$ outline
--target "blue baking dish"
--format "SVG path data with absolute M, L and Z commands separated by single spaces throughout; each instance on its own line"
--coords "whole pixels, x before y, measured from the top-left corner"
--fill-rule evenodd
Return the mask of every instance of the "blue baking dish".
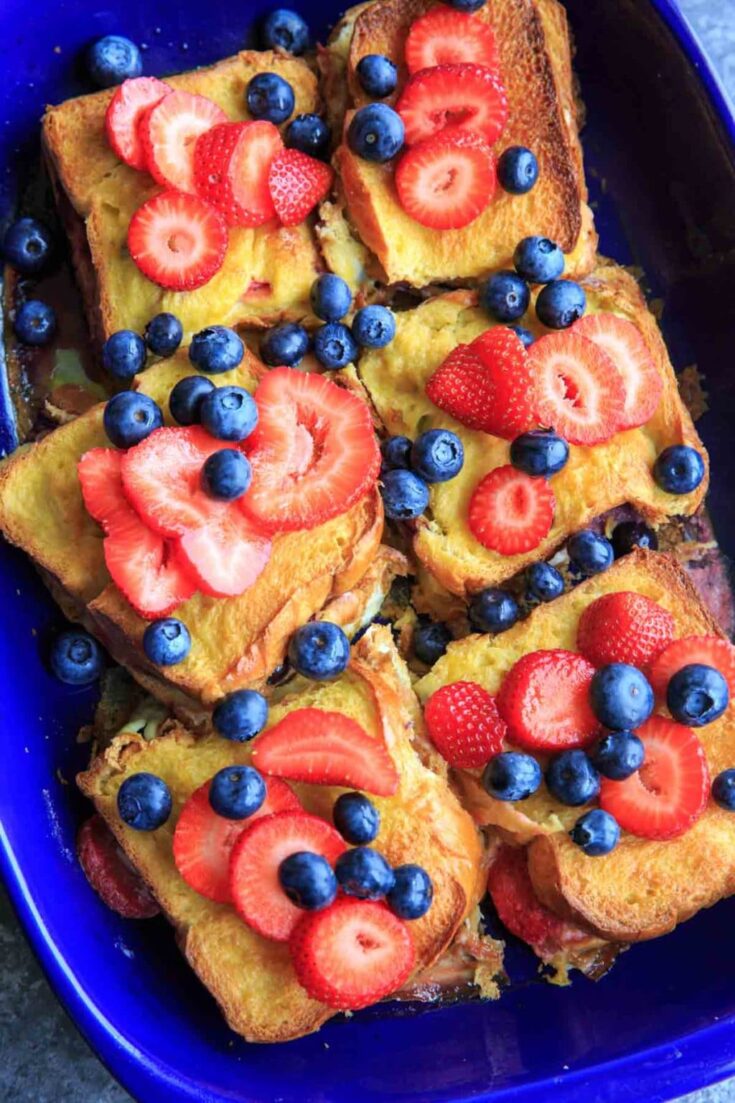
M 87 752 L 75 742 L 75 731 L 92 714 L 93 694 L 63 688 L 47 673 L 43 659 L 47 639 L 60 617 L 27 561 L 5 546 L 0 549 L 0 739 L 0 866 L 24 928 L 62 1003 L 110 1070 L 141 1102 L 184 1101 L 419 1103 L 488 1099 L 518 1103 L 556 1099 L 576 1103 L 667 1100 L 735 1072 L 735 955 L 730 951 L 735 901 L 725 902 L 654 943 L 636 947 L 597 985 L 580 978 L 567 990 L 538 983 L 521 950 L 513 947 L 511 970 L 520 979 L 497 1004 L 471 1003 L 425 1012 L 378 1009 L 327 1026 L 316 1036 L 276 1048 L 249 1046 L 227 1030 L 210 998 L 184 966 L 164 921 L 125 922 L 106 909 L 89 888 L 74 858 L 74 832 L 84 809 L 72 781 Z M 712 511 L 724 550 L 735 550 L 735 497 L 732 493 L 735 375 L 732 371 L 732 297 L 735 278 L 735 119 L 724 92 L 676 5 L 669 0 L 568 0 L 588 120 L 585 138 L 588 172 L 605 253 L 644 269 L 650 292 L 663 303 L 663 323 L 676 367 L 697 363 L 712 398 L 700 429 L 713 457 Z M 38 120 L 44 104 L 85 89 L 76 65 L 83 45 L 103 32 L 120 31 L 145 44 L 146 72 L 160 75 L 230 54 L 249 40 L 250 25 L 267 6 L 264 2 L 134 0 L 108 7 L 86 0 L 28 6 L 26 0 L 4 0 L 0 14 L 4 69 L 0 90 L 0 217 L 9 217 L 21 181 L 38 157 Z M 13 448 L 16 438 L 3 381 L 0 391 L 0 453 Z M 320 34 L 337 11 L 315 1 L 298 5 Z

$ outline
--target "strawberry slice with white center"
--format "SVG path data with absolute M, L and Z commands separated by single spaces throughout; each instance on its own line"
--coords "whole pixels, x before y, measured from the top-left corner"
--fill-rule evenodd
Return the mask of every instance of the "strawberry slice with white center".
M 139 77 L 124 81 L 116 90 L 107 108 L 105 119 L 105 129 L 110 146 L 120 159 L 137 170 L 144 171 L 148 168 L 145 151 L 139 131 L 139 126 L 145 113 L 172 91 L 171 87 L 154 77 Z
M 130 507 L 122 492 L 121 469 L 124 453 L 113 448 L 95 448 L 84 454 L 76 465 L 85 506 L 88 512 L 101 526 L 108 535 L 117 519 L 122 514 L 124 518 Z
M 624 426 L 626 391 L 623 378 L 611 358 L 600 346 L 575 332 L 567 331 L 548 335 L 535 342 L 529 350 L 529 357 L 537 382 L 537 406 L 540 423 L 552 428 L 571 444 L 592 445 L 607 441 Z
M 495 35 L 491 27 L 475 16 L 455 10 L 440 3 L 424 15 L 413 22 L 407 35 L 405 51 L 405 60 L 410 75 L 424 69 L 444 65 L 460 63 L 472 63 L 485 66 L 499 73 L 499 56 Z
M 400 204 L 409 216 L 424 226 L 438 230 L 462 228 L 475 220 L 489 204 L 496 190 L 497 178 L 495 160 L 490 148 L 481 137 L 464 130 L 447 131 L 412 146 L 400 159 L 395 174 L 395 182 Z
M 266 533 L 312 528 L 346 511 L 375 485 L 380 467 L 380 454 L 367 405 L 359 398 L 320 375 L 279 367 L 267 372 L 255 393 L 259 414 L 258 426 L 248 439 L 247 448 L 253 476 L 250 489 L 238 502 Z
M 262 225 L 275 217 L 276 213 L 268 184 L 268 176 L 273 159 L 284 149 L 279 130 L 270 122 L 262 120 L 247 122 L 228 122 L 215 126 L 197 138 L 194 156 L 194 182 L 197 193 L 208 202 L 223 211 L 229 224 L 250 227 Z
M 242 919 L 262 936 L 278 942 L 287 942 L 303 913 L 286 895 L 279 881 L 279 867 L 283 860 L 295 853 L 305 851 L 321 855 L 332 865 L 347 848 L 345 842 L 334 827 L 325 820 L 303 812 L 284 812 L 260 818 L 242 833 L 233 850 L 230 863 L 230 893 L 232 901 Z
M 657 696 L 665 701 L 668 684 L 673 675 L 687 665 L 700 664 L 711 667 L 720 672 L 727 682 L 731 700 L 735 700 L 735 647 L 729 641 L 714 635 L 706 636 L 687 636 L 669 643 L 654 659 L 647 672 L 648 679 Z
M 637 836 L 649 839 L 666 840 L 683 834 L 695 823 L 706 807 L 710 789 L 710 779 L 704 750 L 700 741 L 692 730 L 662 716 L 654 715 L 635 732 L 644 744 L 645 761 L 638 771 L 623 781 L 601 780 L 600 806 L 616 818 L 621 828 Z
M 184 192 L 191 193 L 195 192 L 194 171 L 194 154 L 197 137 L 217 125 L 228 121 L 227 115 L 219 106 L 206 97 L 179 90 L 171 92 L 145 114 L 140 123 L 140 134 L 149 171 L 160 184 Z
M 272 160 L 268 176 L 268 185 L 279 221 L 285 226 L 295 226 L 304 221 L 316 206 L 324 200 L 330 192 L 334 177 L 333 170 L 326 164 L 296 149 L 285 149 Z
M 491 147 L 502 134 L 508 120 L 508 106 L 506 94 L 497 72 L 487 66 L 472 64 L 450 64 L 422 70 L 411 77 L 395 107 L 404 122 L 406 144 L 411 145 L 431 137 L 448 127 L 456 127 L 475 132 Z
M 553 524 L 555 501 L 553 490 L 545 479 L 530 476 L 509 464 L 492 471 L 480 481 L 469 502 L 468 525 L 475 538 L 485 547 L 506 556 L 519 554 L 534 549 L 548 534 Z
M 269 562 L 272 543 L 243 512 L 231 502 L 225 510 L 200 527 L 187 532 L 180 538 L 179 547 L 182 559 L 201 592 L 217 597 L 239 596 L 253 584 Z
M 222 266 L 228 243 L 227 226 L 223 214 L 197 197 L 174 191 L 167 191 L 154 196 L 142 205 L 132 217 L 128 231 L 128 249 L 132 259 L 144 276 L 161 287 L 176 291 L 193 290 L 206 284 Z
M 587 314 L 573 325 L 572 331 L 592 341 L 607 353 L 623 378 L 626 394 L 621 429 L 634 428 L 645 424 L 657 410 L 663 390 L 663 381 L 639 329 L 631 322 L 611 313 Z
M 291 788 L 279 778 L 267 779 L 266 797 L 260 808 L 250 816 L 240 820 L 225 818 L 215 812 L 209 801 L 210 781 L 206 782 L 194 791 L 184 804 L 175 828 L 173 840 L 173 856 L 177 869 L 188 885 L 203 896 L 220 903 L 230 903 L 229 870 L 232 850 L 243 832 L 259 818 L 283 812 L 298 812 L 301 808 L 300 802 Z

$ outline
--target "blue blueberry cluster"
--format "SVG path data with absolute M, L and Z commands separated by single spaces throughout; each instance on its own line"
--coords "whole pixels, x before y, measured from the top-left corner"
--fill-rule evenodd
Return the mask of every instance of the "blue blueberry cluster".
M 53 261 L 55 253 L 54 240 L 48 228 L 36 218 L 25 216 L 10 224 L 3 237 L 0 252 L 3 259 L 23 276 L 30 277 L 40 276 L 47 272 Z M 20 342 L 31 347 L 39 347 L 49 344 L 55 337 L 58 327 L 56 313 L 50 305 L 36 299 L 26 299 L 17 309 L 12 320 L 14 333 Z
M 412 442 L 406 436 L 397 436 L 386 439 L 381 445 L 382 461 L 381 478 L 383 499 L 386 515 L 393 520 L 406 521 L 415 519 L 426 510 L 429 500 L 429 485 L 449 481 L 459 473 L 464 463 L 464 449 L 460 438 L 448 429 L 430 429 L 423 433 Z

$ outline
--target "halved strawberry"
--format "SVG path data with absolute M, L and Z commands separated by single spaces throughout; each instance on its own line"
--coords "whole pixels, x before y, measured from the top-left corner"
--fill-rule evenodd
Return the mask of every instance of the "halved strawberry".
M 645 760 L 639 770 L 622 782 L 601 778 L 600 806 L 615 817 L 622 829 L 643 838 L 665 840 L 681 835 L 693 825 L 703 812 L 709 796 L 710 781 L 706 758 L 701 742 L 692 730 L 662 716 L 654 715 L 635 732 L 644 744 Z
M 304 915 L 293 933 L 290 944 L 291 955 L 297 978 L 310 997 L 335 1009 L 356 1010 L 369 1006 L 397 991 L 408 979 L 415 966 L 415 949 L 408 925 L 379 902 L 347 898 L 339 898 L 329 908 Z
M 422 225 L 438 230 L 459 229 L 471 223 L 485 210 L 495 193 L 497 181 L 495 160 L 491 149 L 481 137 L 464 130 L 444 131 L 413 146 L 400 159 L 394 176 L 399 203 L 409 216 Z
M 179 546 L 182 559 L 201 592 L 217 597 L 238 596 L 250 587 L 260 575 L 269 561 L 272 543 L 242 511 L 231 502 L 227 509 L 198 528 L 186 532 L 180 537 Z
M 301 811 L 285 811 L 263 817 L 242 833 L 232 852 L 230 863 L 229 888 L 232 901 L 242 919 L 265 938 L 280 942 L 287 942 L 303 913 L 287 896 L 280 884 L 278 874 L 281 862 L 292 854 L 305 851 L 322 855 L 332 865 L 347 848 L 345 842 L 334 827 L 325 820 Z
M 116 89 L 109 103 L 105 117 L 105 129 L 110 146 L 119 158 L 133 168 L 144 171 L 148 168 L 144 147 L 139 132 L 139 125 L 145 112 L 154 106 L 172 91 L 171 87 L 154 77 L 139 77 L 126 80 Z
M 332 167 L 296 149 L 285 149 L 272 160 L 268 175 L 268 188 L 279 219 L 284 226 L 299 225 L 330 192 L 334 177 Z
M 233 820 L 218 815 L 211 806 L 209 796 L 211 781 L 207 781 L 193 792 L 184 804 L 175 827 L 173 839 L 173 855 L 178 871 L 190 887 L 207 898 L 222 903 L 231 902 L 229 878 L 230 859 L 234 845 L 245 830 L 259 818 L 285 812 L 300 812 L 301 804 L 293 791 L 284 781 L 271 777 L 267 782 L 266 800 L 254 814 L 242 820 Z
M 405 60 L 410 75 L 427 68 L 458 63 L 472 63 L 485 66 L 499 73 L 500 65 L 495 35 L 491 27 L 473 15 L 458 11 L 443 4 L 439 4 L 414 21 L 408 32 L 405 49 Z
M 88 513 L 100 524 L 107 535 L 120 513 L 125 514 L 130 507 L 122 492 L 121 472 L 123 452 L 116 449 L 99 447 L 86 452 L 78 462 L 77 467 L 84 503 Z
M 483 767 L 490 759 L 501 751 L 506 732 L 506 726 L 500 715 L 494 698 L 479 684 L 469 681 L 458 681 L 442 687 L 432 694 L 425 706 L 425 720 L 429 737 L 439 752 L 452 767 L 459 768 Z
M 274 157 L 284 148 L 279 131 L 272 123 L 264 121 L 222 123 L 200 135 L 196 142 L 194 157 L 194 180 L 197 193 L 208 202 L 223 211 L 230 225 L 258 226 L 275 217 L 275 209 L 268 186 L 268 173 Z
M 130 864 L 105 821 L 99 814 L 95 814 L 82 825 L 77 838 L 77 855 L 83 871 L 90 885 L 108 907 L 123 917 L 140 919 L 153 917 L 161 911 L 142 878 Z
M 508 726 L 508 739 L 522 747 L 534 750 L 556 751 L 585 746 L 593 740 L 600 727 L 589 703 L 590 686 L 596 668 L 580 654 L 560 649 L 533 651 L 521 657 L 506 675 L 496 700 L 499 711 Z
M 673 640 L 676 626 L 673 616 L 659 604 L 639 593 L 623 591 L 604 595 L 598 598 L 585 609 L 580 619 L 577 632 L 577 648 L 596 666 L 622 662 L 644 669 Z
M 288 714 L 274 726 L 256 738 L 253 750 L 253 764 L 263 773 L 312 784 L 350 787 L 381 796 L 395 795 L 399 785 L 399 775 L 391 757 L 382 741 L 369 735 L 356 721 L 341 713 L 314 708 L 302 708 Z
M 367 405 L 359 398 L 322 376 L 279 366 L 266 373 L 254 394 L 260 412 L 258 426 L 248 439 L 247 449 L 253 475 L 251 488 L 240 500 L 241 507 L 267 532 L 312 528 L 346 511 L 374 485 L 380 468 L 380 454 Z
M 624 425 L 626 393 L 623 379 L 609 355 L 598 345 L 577 333 L 566 331 L 547 335 L 533 343 L 529 351 L 529 356 L 536 378 L 538 411 L 541 423 L 552 428 L 572 444 L 597 445 L 611 438 Z
M 674 641 L 658 654 L 647 671 L 647 677 L 658 698 L 665 701 L 668 684 L 673 675 L 685 666 L 693 664 L 701 664 L 709 666 L 719 671 L 728 683 L 731 700 L 735 700 L 735 647 L 728 641 L 712 634 L 707 636 L 688 636 Z
M 228 236 L 224 215 L 199 198 L 174 191 L 167 191 L 154 196 L 143 204 L 133 215 L 128 230 L 128 248 L 131 258 L 146 278 L 164 288 L 176 291 L 192 290 L 206 284 L 221 267 L 227 250 Z
M 492 146 L 502 134 L 508 120 L 508 105 L 505 91 L 497 73 L 491 68 L 475 64 L 453 64 L 437 66 L 419 71 L 411 77 L 395 107 L 404 122 L 406 144 L 411 145 L 435 135 L 447 127 L 457 127 L 474 132 Z
M 149 171 L 160 184 L 187 193 L 195 193 L 194 168 L 194 154 L 197 138 L 212 127 L 228 121 L 226 114 L 219 106 L 206 97 L 180 90 L 171 92 L 146 112 L 140 123 L 140 134 Z
M 481 480 L 471 497 L 468 512 L 468 525 L 473 535 L 484 547 L 504 555 L 515 555 L 532 550 L 548 535 L 553 523 L 556 496 L 545 478 L 532 477 L 508 464 L 493 470 Z
M 607 353 L 623 378 L 626 393 L 621 428 L 634 428 L 645 424 L 655 413 L 660 401 L 663 389 L 663 381 L 639 329 L 631 322 L 611 313 L 587 314 L 573 325 L 571 330 L 592 341 Z

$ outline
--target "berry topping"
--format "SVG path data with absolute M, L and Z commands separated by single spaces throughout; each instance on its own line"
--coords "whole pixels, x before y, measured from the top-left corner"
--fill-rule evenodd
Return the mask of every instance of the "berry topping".
M 425 620 L 420 620 L 414 632 L 412 643 L 415 657 L 430 667 L 440 659 L 445 653 L 448 645 L 452 638 L 449 629 L 443 624 Z
M 301 851 L 290 855 L 281 862 L 278 872 L 279 882 L 287 897 L 299 908 L 307 910 L 319 910 L 331 904 L 336 897 L 338 888 L 336 876 L 329 863 L 323 856 L 306 851 Z
M 153 622 L 146 627 L 143 637 L 143 650 L 150 662 L 162 666 L 175 665 L 187 658 L 191 648 L 191 638 L 187 625 L 175 618 L 165 618 Z
M 95 814 L 83 824 L 77 837 L 77 855 L 83 871 L 90 885 L 100 897 L 105 905 L 125 918 L 138 919 L 150 918 L 158 914 L 160 909 L 141 877 L 131 866 L 102 816 Z
M 495 469 L 483 478 L 474 491 L 469 504 L 468 525 L 473 535 L 484 547 L 504 555 L 515 555 L 535 549 L 549 533 L 553 524 L 555 505 L 554 493 L 546 480 L 532 477 L 508 465 Z
M 623 425 L 626 393 L 623 379 L 610 358 L 599 346 L 575 333 L 548 335 L 535 342 L 528 354 L 537 382 L 537 400 L 539 419 L 573 444 L 598 444 L 610 439 Z
M 297 116 L 289 123 L 284 135 L 284 142 L 287 148 L 296 149 L 313 157 L 324 158 L 328 155 L 331 138 L 331 129 L 324 119 L 316 113 L 306 113 Z
M 193 335 L 189 351 L 189 359 L 199 370 L 211 374 L 217 374 L 232 370 L 240 364 L 244 355 L 244 342 L 233 329 L 220 325 L 211 325 Z
M 123 162 L 140 171 L 144 171 L 148 168 L 145 152 L 138 127 L 145 112 L 157 104 L 172 91 L 171 87 L 154 77 L 138 77 L 126 80 L 115 92 L 107 108 L 105 119 L 105 127 L 108 141 L 114 152 Z
M 317 278 L 311 287 L 310 300 L 313 311 L 318 318 L 326 322 L 338 322 L 350 311 L 352 304 L 352 293 L 346 281 L 333 273 L 324 273 Z
M 268 186 L 277 216 L 285 227 L 299 225 L 330 192 L 334 177 L 334 173 L 330 166 L 298 150 L 285 149 L 274 157 L 268 173 Z
M 186 426 L 198 424 L 200 420 L 201 404 L 205 396 L 213 390 L 215 385 L 211 380 L 199 375 L 184 377 L 176 383 L 169 396 L 169 409 L 172 417 L 179 425 Z
M 504 130 L 508 117 L 508 103 L 502 83 L 494 70 L 483 65 L 465 63 L 441 65 L 420 71 L 410 78 L 396 105 L 405 127 L 405 139 L 408 146 L 432 137 L 448 127 L 472 131 L 492 147 Z
M 237 742 L 245 742 L 251 739 L 261 731 L 267 722 L 268 706 L 265 697 L 255 690 L 244 689 L 235 691 L 220 700 L 213 710 L 212 723 L 215 730 L 221 737 Z
M 270 367 L 282 366 L 293 367 L 297 366 L 306 354 L 309 347 L 309 336 L 304 327 L 296 323 L 284 323 L 270 329 L 265 335 L 261 341 L 259 350 L 261 359 Z
M 247 390 L 238 386 L 231 385 L 218 387 L 204 396 L 200 409 L 200 418 L 203 429 L 216 439 L 240 443 L 252 434 L 258 423 L 258 409 L 254 400 Z
M 231 820 L 241 820 L 252 816 L 263 805 L 266 795 L 266 785 L 258 771 L 248 766 L 237 765 L 223 768 L 215 774 L 210 783 L 209 796 L 210 805 L 218 815 Z
M 388 58 L 383 55 L 372 54 L 362 56 L 356 67 L 356 73 L 361 86 L 364 92 L 373 99 L 382 99 L 392 94 L 396 90 L 398 76 L 395 64 Z
M 512 465 L 532 476 L 550 477 L 562 470 L 569 459 L 569 447 L 566 441 L 552 431 L 539 429 L 524 433 L 513 440 L 510 455 Z
M 246 91 L 247 108 L 254 119 L 265 120 L 277 125 L 286 121 L 292 115 L 295 105 L 295 97 L 293 89 L 289 82 L 274 72 L 262 72 L 256 74 L 249 82 Z
M 392 520 L 403 521 L 412 520 L 423 514 L 429 503 L 429 489 L 426 483 L 411 471 L 400 469 L 386 471 L 382 476 L 381 492 L 386 516 Z
M 183 327 L 181 322 L 174 314 L 163 312 L 154 316 L 145 328 L 145 341 L 151 352 L 158 356 L 169 357 L 178 350 L 183 338 Z
M 573 842 L 580 847 L 585 854 L 592 857 L 601 856 L 611 852 L 619 842 L 620 836 L 620 828 L 614 817 L 601 809 L 592 809 L 584 814 L 578 819 L 569 833 Z
M 409 30 L 405 48 L 405 61 L 410 75 L 432 67 L 464 63 L 470 63 L 499 71 L 499 57 L 494 33 L 489 25 L 473 17 L 440 4 L 413 22 Z
M 631 552 L 637 547 L 657 551 L 659 545 L 656 532 L 642 521 L 624 521 L 615 526 L 612 535 L 612 541 L 615 557 L 619 558 Z
M 590 704 L 601 725 L 612 730 L 628 730 L 635 729 L 651 715 L 654 705 L 654 694 L 644 674 L 635 667 L 625 663 L 617 662 L 601 667 L 594 675 L 590 689 Z
M 587 607 L 580 618 L 577 634 L 577 647 L 596 667 L 616 662 L 626 662 L 644 669 L 674 639 L 675 623 L 673 616 L 660 605 L 641 594 L 630 592 L 616 592 L 601 596 Z
M 623 730 L 605 733 L 590 750 L 590 758 L 597 771 L 604 777 L 614 780 L 624 780 L 641 767 L 645 757 L 643 745 L 635 733 Z
M 571 569 L 575 574 L 583 576 L 590 576 L 604 572 L 613 564 L 614 556 L 612 545 L 606 538 L 591 530 L 583 530 L 570 537 L 567 546 Z
M 735 811 L 735 769 L 731 768 L 723 771 L 717 775 L 712 784 L 712 797 L 719 806 L 727 811 Z
M 102 37 L 91 44 L 86 53 L 86 63 L 90 78 L 97 88 L 106 88 L 119 84 L 127 79 L 132 79 L 140 77 L 143 67 L 141 52 L 135 43 L 123 36 L 111 34 Z
M 386 901 L 392 912 L 404 920 L 417 920 L 428 912 L 433 900 L 433 884 L 429 875 L 422 867 L 414 864 L 406 864 L 393 869 L 394 881 L 393 887 L 387 894 Z
M 729 703 L 729 694 L 727 682 L 721 673 L 713 668 L 702 664 L 691 664 L 682 668 L 673 675 L 668 684 L 666 697 L 667 707 L 676 721 L 694 727 L 699 727 L 713 722 L 725 712 Z
M 565 260 L 563 252 L 557 244 L 549 239 L 541 236 L 530 236 L 522 240 L 518 245 L 514 253 L 514 265 L 519 275 L 529 283 L 540 284 L 545 284 L 557 279 L 562 275 L 565 265 Z
M 230 501 L 238 499 L 247 491 L 251 481 L 251 471 L 248 461 L 239 449 L 223 449 L 214 453 L 206 460 L 202 470 L 202 485 L 206 493 L 216 499 Z
M 411 454 L 411 468 L 428 484 L 444 482 L 454 478 L 462 468 L 464 460 L 464 450 L 460 438 L 454 433 L 445 429 L 432 429 L 421 434 L 413 444 Z
M 576 653 L 560 649 L 534 651 L 520 658 L 505 677 L 497 698 L 499 712 L 508 726 L 508 740 L 528 749 L 555 751 L 584 746 L 592 741 L 600 726 L 590 706 L 589 695 L 595 669 L 585 658 Z
M 200 591 L 215 597 L 230 597 L 239 595 L 252 586 L 265 568 L 270 558 L 272 545 L 270 538 L 262 533 L 252 521 L 237 508 L 225 508 L 198 527 L 185 531 L 180 538 L 178 547 L 180 560 Z
M 459 681 L 440 688 L 428 700 L 425 707 L 425 721 L 429 736 L 439 752 L 452 767 L 464 769 L 483 766 L 494 756 L 500 752 L 506 733 L 506 726 L 499 713 L 495 699 L 478 684 L 467 681 Z
M 315 356 L 322 366 L 330 370 L 341 369 L 357 358 L 358 349 L 349 327 L 341 323 L 327 323 L 319 328 L 314 335 L 313 343 Z
M 25 276 L 37 275 L 45 269 L 54 254 L 54 243 L 52 235 L 46 226 L 36 219 L 26 216 L 11 223 L 2 240 L 2 254 L 5 260 Z
M 199 136 L 219 124 L 228 122 L 227 117 L 221 108 L 206 97 L 180 90 L 170 92 L 146 112 L 141 121 L 139 132 L 145 152 L 147 167 L 158 183 L 181 192 L 192 193 L 196 192 L 194 172 L 194 156 L 196 143 Z
M 660 488 L 669 494 L 687 494 L 693 492 L 702 482 L 706 473 L 705 462 L 700 452 L 688 445 L 674 445 L 663 450 L 655 461 L 653 472 L 654 479 Z
M 694 664 L 703 664 L 711 667 L 720 672 L 727 682 L 730 696 L 735 696 L 735 648 L 729 641 L 717 636 L 688 636 L 670 643 L 653 661 L 648 671 L 649 682 L 660 701 L 666 699 L 668 685 L 672 677 L 684 667 Z
M 347 895 L 363 899 L 377 900 L 383 897 L 393 888 L 395 881 L 393 871 L 383 855 L 370 847 L 358 846 L 345 851 L 337 860 L 335 867 L 335 875 L 341 889 Z
M 146 347 L 142 338 L 136 333 L 130 330 L 121 330 L 114 333 L 105 341 L 102 351 L 102 359 L 103 365 L 108 372 L 119 379 L 126 380 L 130 379 L 145 367 L 146 357 Z
M 522 317 L 528 309 L 530 302 L 530 290 L 527 283 L 517 273 L 509 271 L 501 271 L 492 276 L 482 287 L 480 293 L 480 304 L 492 319 L 500 323 L 510 323 Z
M 606 352 L 615 365 L 623 380 L 625 388 L 625 398 L 621 428 L 626 429 L 644 425 L 655 413 L 660 401 L 663 389 L 663 380 L 637 327 L 631 322 L 609 312 L 585 316 L 575 323 L 573 331 L 592 341 Z
M 517 195 L 529 193 L 538 181 L 539 171 L 538 160 L 532 151 L 524 147 L 514 146 L 505 150 L 499 158 L 497 169 L 500 186 L 508 193 Z
M 576 749 L 563 751 L 552 759 L 546 772 L 546 785 L 551 795 L 562 804 L 570 806 L 579 806 L 587 803 L 597 796 L 600 786 L 599 775 L 584 751 Z
M 541 768 L 536 759 L 529 755 L 518 752 L 501 752 L 489 761 L 482 775 L 482 784 L 488 794 L 498 800 L 511 802 L 525 800 L 538 790 L 543 779 Z
M 564 591 L 565 585 L 563 576 L 557 569 L 548 563 L 542 562 L 531 564 L 526 573 L 527 596 L 531 601 L 540 602 L 546 602 L 551 601 L 560 596 Z
M 228 242 L 227 228 L 222 214 L 197 197 L 174 191 L 167 191 L 154 196 L 142 205 L 132 217 L 128 231 L 128 247 L 131 257 L 144 276 L 161 287 L 176 291 L 192 290 L 206 284 L 222 266 Z
M 505 631 L 512 627 L 520 617 L 520 609 L 516 600 L 510 593 L 500 588 L 488 587 L 472 596 L 468 610 L 470 622 L 476 631 L 488 633 L 497 633 Z
M 536 311 L 538 319 L 548 328 L 560 330 L 569 328 L 584 315 L 587 303 L 585 290 L 578 283 L 566 279 L 554 280 L 542 288 L 536 301 Z
M 395 184 L 401 206 L 413 220 L 434 230 L 458 229 L 468 225 L 476 219 L 488 205 L 494 194 L 496 185 L 495 161 L 489 145 L 479 135 L 455 128 L 450 132 L 444 131 L 419 142 L 406 152 L 399 161 L 395 175 Z
M 586 940 L 589 936 L 581 929 L 559 918 L 537 900 L 528 871 L 526 848 L 503 845 L 498 851 L 489 872 L 488 889 L 499 918 L 512 934 L 529 944 L 540 956 L 550 957 L 559 952 L 567 944 Z
M 343 672 L 349 662 L 350 652 L 350 641 L 340 626 L 327 621 L 312 621 L 301 627 L 291 637 L 288 653 L 289 661 L 296 671 L 306 677 L 316 680 L 328 680 L 336 677 Z
M 371 842 L 377 837 L 380 827 L 380 812 L 372 801 L 362 793 L 348 792 L 340 795 L 335 802 L 333 810 L 333 821 L 337 829 L 346 841 L 354 845 L 363 845 Z
M 308 25 L 301 15 L 291 9 L 277 8 L 269 13 L 263 22 L 261 31 L 263 47 L 267 49 L 282 50 L 295 55 L 301 55 L 309 46 L 309 30 Z
M 163 779 L 149 772 L 138 772 L 127 777 L 121 784 L 117 794 L 117 809 L 123 823 L 134 830 L 149 832 L 154 831 L 167 822 L 172 810 L 172 798 L 168 786 Z
M 351 327 L 353 336 L 358 345 L 365 348 L 384 348 L 395 338 L 396 328 L 394 313 L 388 308 L 378 304 L 371 304 L 360 309 L 356 312 Z
M 103 651 L 95 639 L 82 629 L 71 629 L 58 635 L 52 645 L 49 657 L 49 662 L 53 673 L 63 683 L 76 686 L 88 685 L 98 679 L 102 671 L 104 663 Z
M 396 156 L 404 144 L 405 128 L 400 115 L 386 104 L 374 103 L 361 108 L 355 112 L 350 122 L 347 133 L 347 142 L 351 151 L 363 159 L 378 163 L 384 163 Z
M 38 300 L 27 300 L 17 309 L 13 322 L 13 327 L 16 337 L 22 342 L 33 347 L 39 347 L 47 344 L 55 337 L 57 330 L 57 322 L 55 310 L 50 305 Z
M 264 224 L 275 216 L 275 210 L 268 184 L 269 171 L 274 159 L 284 147 L 277 129 L 270 121 L 254 122 L 223 122 L 202 134 L 197 140 L 194 156 L 195 188 L 200 197 L 222 211 L 230 225 L 252 227 Z

